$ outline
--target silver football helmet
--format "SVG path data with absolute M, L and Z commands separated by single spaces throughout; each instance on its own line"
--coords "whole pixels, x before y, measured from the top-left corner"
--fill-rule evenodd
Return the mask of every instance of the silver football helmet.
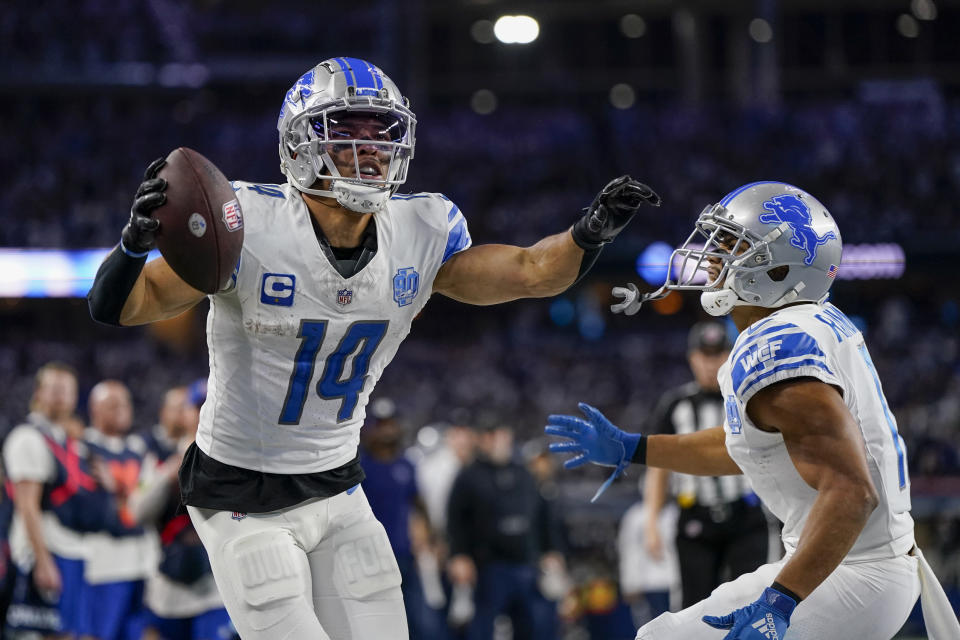
M 700 290 L 702 307 L 713 316 L 725 315 L 735 306 L 747 305 L 774 308 L 798 301 L 820 302 L 825 299 L 838 271 L 841 260 L 842 242 L 839 230 L 827 209 L 809 193 L 783 182 L 766 181 L 747 184 L 731 192 L 718 203 L 706 207 L 697 219 L 696 227 L 684 244 L 672 253 L 665 283 L 656 291 L 641 296 L 635 286 L 614 289 L 614 295 L 625 299 L 611 308 L 616 312 L 636 313 L 643 302 L 664 297 L 672 290 Z
M 282 171 L 292 186 L 305 193 L 334 198 L 346 208 L 361 213 L 378 212 L 407 177 L 408 165 L 414 154 L 416 117 L 395 84 L 376 66 L 356 58 L 340 57 L 326 60 L 304 74 L 286 94 L 278 119 L 279 149 Z M 334 161 L 335 154 L 349 159 L 352 150 L 352 170 L 342 173 Z M 362 118 L 363 127 L 352 125 L 357 118 Z M 376 154 L 376 161 L 371 161 L 370 153 Z

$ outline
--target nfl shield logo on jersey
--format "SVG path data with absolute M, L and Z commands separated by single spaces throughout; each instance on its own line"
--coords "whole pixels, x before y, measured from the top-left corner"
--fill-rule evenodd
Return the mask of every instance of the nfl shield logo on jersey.
M 394 290 L 393 297 L 398 306 L 402 307 L 411 304 L 418 291 L 419 283 L 419 274 L 413 267 L 399 268 L 393 280 Z
M 233 232 L 242 228 L 243 226 L 242 212 L 239 204 L 237 200 L 232 200 L 222 205 L 223 220 L 228 231 Z
M 243 512 L 233 511 L 232 514 L 232 519 L 239 521 L 247 517 L 247 513 Z
M 337 304 L 341 306 L 346 306 L 352 302 L 353 292 L 351 289 L 345 289 L 337 290 Z

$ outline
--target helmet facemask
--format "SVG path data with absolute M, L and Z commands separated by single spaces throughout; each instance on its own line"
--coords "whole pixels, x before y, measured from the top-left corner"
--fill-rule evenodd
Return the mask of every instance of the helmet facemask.
M 784 282 L 782 265 L 772 265 L 770 244 L 784 233 L 782 225 L 773 229 L 765 236 L 761 237 L 733 219 L 722 205 L 716 204 L 705 208 L 698 218 L 695 228 L 684 244 L 673 252 L 669 262 L 666 283 L 656 291 L 644 296 L 644 300 L 663 298 L 672 290 L 702 291 L 701 302 L 705 310 L 712 315 L 725 315 L 734 306 L 748 305 L 767 306 L 780 306 L 790 301 L 785 298 L 782 286 L 775 284 Z
M 627 300 L 612 309 L 633 315 L 643 302 L 663 298 L 672 290 L 700 290 L 702 307 L 713 316 L 726 315 L 734 307 L 743 305 L 776 308 L 795 302 L 822 303 L 826 299 L 842 259 L 842 242 L 838 228 L 826 208 L 810 194 L 789 184 L 775 181 L 761 181 L 745 185 L 733 191 L 716 204 L 705 208 L 696 221 L 696 227 L 683 245 L 671 253 L 665 284 L 655 291 L 641 296 L 634 286 L 629 289 L 614 289 L 614 294 Z
M 340 57 L 326 60 L 304 74 L 287 93 L 278 120 L 280 166 L 291 186 L 304 193 L 336 199 L 339 204 L 355 212 L 366 213 L 379 211 L 405 180 L 409 163 L 414 154 L 416 118 L 396 85 L 374 65 L 356 58 Z
M 283 141 L 289 156 L 288 167 L 298 189 L 305 193 L 333 198 L 349 209 L 364 213 L 379 210 L 407 177 L 409 161 L 413 156 L 415 117 L 406 107 L 366 97 L 321 104 L 307 108 L 291 120 Z M 367 126 L 357 127 L 356 121 L 364 121 Z M 370 175 L 375 166 L 376 175 Z

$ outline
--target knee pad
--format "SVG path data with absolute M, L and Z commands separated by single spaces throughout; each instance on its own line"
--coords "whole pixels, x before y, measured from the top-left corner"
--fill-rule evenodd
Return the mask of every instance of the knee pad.
M 400 571 L 384 528 L 381 523 L 372 518 L 352 525 L 333 536 L 334 556 L 334 582 L 339 592 L 351 598 L 360 599 L 393 588 L 399 588 L 401 581 Z
M 298 549 L 287 533 L 278 530 L 253 533 L 230 540 L 223 545 L 219 564 L 230 583 L 229 588 L 243 601 L 235 603 L 247 613 L 243 618 L 256 630 L 267 629 L 291 614 L 298 606 L 297 599 L 301 599 L 301 606 L 310 606 L 304 598 L 307 580 L 304 560 L 297 557 Z

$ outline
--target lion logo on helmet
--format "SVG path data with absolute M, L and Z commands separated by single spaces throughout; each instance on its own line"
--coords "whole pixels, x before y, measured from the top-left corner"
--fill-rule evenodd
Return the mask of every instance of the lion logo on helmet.
M 299 102 L 302 107 L 304 102 L 312 93 L 312 87 L 315 75 L 315 69 L 311 69 L 299 78 L 293 87 L 290 88 L 287 92 L 278 117 L 278 127 L 286 112 L 288 103 L 295 106 Z
M 812 216 L 808 207 L 798 196 L 791 194 L 784 194 L 763 202 L 762 206 L 769 212 L 759 215 L 759 221 L 768 224 L 787 223 L 794 234 L 790 241 L 790 245 L 806 252 L 804 264 L 810 266 L 816 258 L 818 247 L 837 237 L 833 231 L 828 232 L 822 236 L 818 235 L 812 227 Z

